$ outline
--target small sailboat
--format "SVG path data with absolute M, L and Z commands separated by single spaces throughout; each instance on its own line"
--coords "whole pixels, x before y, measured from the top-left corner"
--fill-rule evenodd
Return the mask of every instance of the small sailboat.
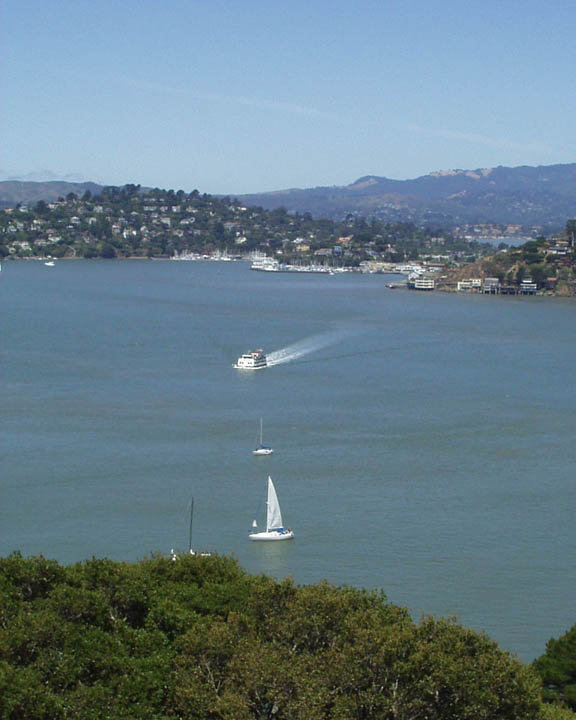
M 257 532 L 257 523 L 255 519 L 253 522 L 253 532 L 249 534 L 249 539 L 253 541 L 272 541 L 289 540 L 294 538 L 294 534 L 290 528 L 284 528 L 281 513 L 280 507 L 274 485 L 269 475 L 268 480 L 267 511 L 266 530 L 261 532 Z
M 253 455 L 260 456 L 270 455 L 274 452 L 273 448 L 263 445 L 263 422 L 260 418 L 260 425 L 259 442 L 256 448 L 252 451 Z
M 193 495 L 191 499 L 190 511 L 190 515 L 189 536 L 189 554 L 193 555 L 195 554 L 192 548 L 192 535 L 193 523 L 194 501 Z
M 191 499 L 190 510 L 189 540 L 189 544 L 188 551 L 191 556 L 207 557 L 211 556 L 211 553 L 207 552 L 196 553 L 192 548 L 192 533 L 193 525 L 194 503 L 194 498 L 193 495 Z M 171 549 L 171 559 L 174 561 L 178 559 L 178 556 L 174 550 L 175 549 Z

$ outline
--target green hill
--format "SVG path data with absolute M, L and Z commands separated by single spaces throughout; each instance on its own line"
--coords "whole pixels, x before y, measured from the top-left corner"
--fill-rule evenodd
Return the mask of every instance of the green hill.
M 400 261 L 417 258 L 421 250 L 449 256 L 456 252 L 489 252 L 490 247 L 455 238 L 449 233 L 405 223 L 368 222 L 362 218 L 351 217 L 339 222 L 314 218 L 309 214 L 289 214 L 285 209 L 267 210 L 256 207 L 248 208 L 236 200 L 201 194 L 197 191 L 145 190 L 134 184 L 120 188 L 108 186 L 95 195 L 87 188 L 81 196 L 73 191 L 53 202 L 40 201 L 0 210 L 0 256 L 25 257 L 172 257 L 190 253 L 209 254 L 222 253 L 245 256 L 253 251 L 279 256 L 288 261 L 308 260 L 315 255 L 320 261 L 358 265 L 361 261 L 375 257 L 390 261 Z

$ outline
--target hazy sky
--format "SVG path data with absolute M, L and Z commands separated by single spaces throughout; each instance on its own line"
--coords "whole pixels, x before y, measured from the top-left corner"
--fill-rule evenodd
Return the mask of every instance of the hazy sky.
M 0 0 L 0 112 L 1 132 L 0 179 L 50 172 L 57 176 L 113 184 L 135 183 L 166 188 L 230 194 L 319 185 L 345 185 L 368 173 L 402 180 L 442 169 L 567 163 L 576 161 L 574 142 L 576 126 L 576 2 L 484 0 L 476 3 L 445 0 L 180 0 Z

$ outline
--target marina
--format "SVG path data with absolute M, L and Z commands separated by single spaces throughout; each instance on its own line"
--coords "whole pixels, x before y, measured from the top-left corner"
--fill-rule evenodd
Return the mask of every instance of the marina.
M 300 273 L 333 274 L 334 270 L 329 266 L 308 264 L 298 265 L 282 262 L 277 259 L 266 256 L 254 258 L 250 266 L 250 270 L 265 272 Z

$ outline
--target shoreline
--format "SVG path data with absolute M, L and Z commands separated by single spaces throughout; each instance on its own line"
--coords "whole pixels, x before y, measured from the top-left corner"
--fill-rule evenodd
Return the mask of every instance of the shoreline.
M 152 257 L 135 256 L 106 258 L 88 258 L 71 256 L 59 258 L 47 257 L 21 257 L 7 256 L 0 259 L 0 263 L 25 262 L 55 263 L 75 261 L 98 262 L 121 261 L 140 261 L 163 262 L 167 261 L 212 263 L 217 262 L 251 262 L 251 257 L 239 258 L 202 257 L 196 258 Z M 453 287 L 442 286 L 431 288 L 414 288 L 409 286 L 407 282 L 398 281 L 386 283 L 386 289 L 401 290 L 423 293 L 445 293 L 465 296 L 474 295 L 486 295 L 490 296 L 556 298 L 568 299 L 576 297 L 576 291 L 571 293 L 548 290 L 539 290 L 529 293 L 524 293 L 520 291 L 512 293 L 498 292 L 484 292 L 477 290 L 468 290 L 460 291 Z M 397 276 L 402 273 L 391 271 L 386 272 L 378 271 L 367 272 L 355 267 L 345 267 L 333 269 L 329 268 L 320 274 L 332 275 L 344 275 L 348 274 Z M 287 272 L 269 272 L 270 275 L 281 274 L 300 274 L 305 275 L 318 274 L 307 270 L 294 270 Z

